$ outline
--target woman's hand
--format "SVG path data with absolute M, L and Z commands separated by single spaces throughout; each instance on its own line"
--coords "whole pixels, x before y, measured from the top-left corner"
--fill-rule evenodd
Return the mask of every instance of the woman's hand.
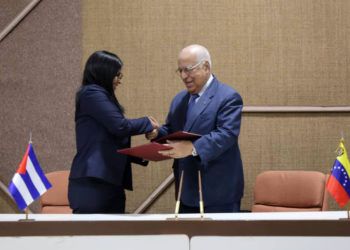
M 148 118 L 150 121 L 154 129 L 159 129 L 160 126 L 158 121 L 153 117 L 152 116 L 148 116 Z
M 146 139 L 150 140 L 155 139 L 158 135 L 158 130 L 160 126 L 158 121 L 153 117 L 152 116 L 148 116 L 148 118 L 150 121 L 154 129 L 150 132 L 145 134 Z

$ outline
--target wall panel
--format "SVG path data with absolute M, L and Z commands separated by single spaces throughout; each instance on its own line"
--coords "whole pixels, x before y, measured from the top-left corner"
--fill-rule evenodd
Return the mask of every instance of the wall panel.
M 59 0 L 61 1 L 42 1 L 0 44 L 0 139 L 0 175 L 6 184 L 8 184 L 24 155 L 31 131 L 33 135 L 33 144 L 40 162 L 45 172 L 61 169 L 69 169 L 75 150 L 74 119 L 74 100 L 75 92 L 80 83 L 81 73 L 81 22 L 80 1 Z M 16 6 L 16 1 L 10 1 L 11 6 Z
M 14 2 L 13 0 L 0 0 L 0 31 L 2 31 L 18 14 L 32 1 L 30 0 L 16 0 L 14 5 L 13 1 Z

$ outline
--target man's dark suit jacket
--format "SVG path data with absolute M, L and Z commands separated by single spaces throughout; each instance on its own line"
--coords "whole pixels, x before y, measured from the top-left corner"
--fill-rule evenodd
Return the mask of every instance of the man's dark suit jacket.
M 75 119 L 76 125 L 76 139 L 77 153 L 73 161 L 70 174 L 70 178 L 95 177 L 110 183 L 116 185 L 132 190 L 132 184 L 131 161 L 141 164 L 143 163 L 141 159 L 133 158 L 117 153 L 118 149 L 130 147 L 130 136 L 150 132 L 153 128 L 148 118 L 146 117 L 135 119 L 126 119 L 121 111 L 118 107 L 110 94 L 102 87 L 98 85 L 92 84 L 83 86 L 79 91 L 77 95 Z
M 161 126 L 159 137 L 182 130 L 199 134 L 203 136 L 194 142 L 195 147 L 199 157 L 190 156 L 174 161 L 173 167 L 175 176 L 176 192 L 177 193 L 181 171 L 184 170 L 184 176 L 181 197 L 181 202 L 188 206 L 199 207 L 198 178 L 198 168 L 201 172 L 203 193 L 203 198 L 205 206 L 216 206 L 235 203 L 240 201 L 243 195 L 244 181 L 242 164 L 238 142 L 241 122 L 241 114 L 243 103 L 240 95 L 233 89 L 227 85 L 220 83 L 215 77 L 210 85 L 199 99 L 191 112 L 193 115 L 186 121 L 187 108 L 190 96 L 187 91 L 180 92 L 172 101 L 165 125 Z

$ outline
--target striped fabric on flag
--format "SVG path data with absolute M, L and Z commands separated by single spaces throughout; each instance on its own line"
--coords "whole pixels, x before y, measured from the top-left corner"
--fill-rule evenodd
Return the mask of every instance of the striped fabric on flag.
M 330 176 L 327 183 L 327 189 L 339 205 L 341 207 L 346 205 L 350 198 L 350 165 L 349 160 L 343 139 L 342 139 L 337 150 L 338 155 L 333 165 Z
M 23 210 L 31 204 L 35 200 L 48 190 L 52 186 L 47 179 L 41 168 L 34 152 L 32 144 L 30 143 L 27 148 L 26 152 L 21 162 L 17 171 L 13 177 L 8 187 L 9 191 L 20 209 Z

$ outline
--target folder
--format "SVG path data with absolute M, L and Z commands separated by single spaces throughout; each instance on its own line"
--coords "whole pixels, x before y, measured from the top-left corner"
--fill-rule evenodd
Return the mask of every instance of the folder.
M 149 143 L 129 148 L 122 149 L 117 151 L 119 153 L 128 155 L 141 158 L 145 160 L 154 161 L 160 161 L 164 160 L 171 159 L 171 157 L 162 155 L 157 152 L 171 149 L 172 147 L 168 145 L 164 145 L 163 143 L 166 143 L 167 140 L 190 140 L 192 141 L 196 139 L 200 138 L 201 135 L 196 134 L 182 131 L 179 131 L 174 133 L 160 138 Z
M 156 140 L 155 141 L 155 142 L 163 144 L 164 142 L 165 144 L 167 140 L 174 140 L 172 141 L 181 140 L 188 140 L 193 141 L 201 137 L 201 135 L 184 131 L 178 131 L 171 134 L 160 138 Z

